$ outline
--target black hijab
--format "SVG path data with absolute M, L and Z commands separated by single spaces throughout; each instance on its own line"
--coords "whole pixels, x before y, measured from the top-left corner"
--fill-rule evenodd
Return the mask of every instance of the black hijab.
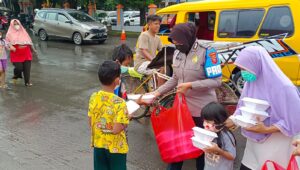
M 196 39 L 196 27 L 194 24 L 190 23 L 186 23 L 182 24 L 178 24 L 174 26 L 169 36 L 169 41 L 171 42 L 174 40 L 183 45 L 176 45 L 176 47 L 179 51 L 183 53 L 188 54 L 194 43 Z

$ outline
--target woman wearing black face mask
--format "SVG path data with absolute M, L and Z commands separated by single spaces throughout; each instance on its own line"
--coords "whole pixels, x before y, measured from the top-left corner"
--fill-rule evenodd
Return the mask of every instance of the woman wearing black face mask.
M 215 89 L 221 85 L 221 78 L 206 78 L 204 68 L 205 57 L 206 53 L 206 49 L 197 42 L 196 37 L 196 28 L 193 24 L 189 23 L 179 24 L 174 27 L 169 37 L 169 41 L 175 44 L 177 50 L 175 51 L 173 59 L 173 68 L 174 72 L 173 77 L 162 86 L 158 90 L 154 92 L 155 96 L 157 97 L 177 87 L 177 93 L 185 94 L 187 104 L 194 120 L 196 126 L 203 127 L 203 121 L 201 115 L 201 111 L 204 106 L 211 102 L 217 101 Z M 201 170 L 204 169 L 204 155 L 203 155 L 196 159 L 196 164 L 197 170 Z M 168 170 L 179 170 L 182 168 L 183 162 L 176 162 L 178 163 L 173 163 L 168 166 Z

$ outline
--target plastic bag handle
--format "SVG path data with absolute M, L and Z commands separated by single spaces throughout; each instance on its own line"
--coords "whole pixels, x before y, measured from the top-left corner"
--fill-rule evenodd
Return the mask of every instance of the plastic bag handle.
M 184 103 L 186 104 L 186 100 L 185 95 L 181 93 L 177 93 L 175 99 L 173 106 L 177 106 L 176 105 L 181 107 L 182 106 L 183 102 Z M 182 122 L 182 118 L 183 120 L 181 112 L 183 111 L 182 108 L 178 109 L 180 110 L 176 110 L 178 111 L 177 117 L 178 121 L 178 130 L 181 131 L 184 129 Z
M 274 167 L 275 170 L 284 170 L 286 169 L 282 167 L 273 161 L 267 160 L 264 164 L 261 170 L 268 170 L 268 163 L 271 163 Z
M 275 170 L 299 170 L 299 167 L 296 160 L 296 157 L 293 155 L 290 160 L 288 165 L 287 169 L 284 168 L 279 165 L 273 161 L 267 160 L 264 164 L 261 170 L 268 170 L 268 168 L 267 164 L 270 163 L 274 166 Z
M 293 154 L 288 165 L 287 170 L 299 170 L 299 166 L 297 162 L 295 154 L 294 156 Z
M 180 93 L 176 93 L 175 100 L 174 101 L 174 105 L 177 104 L 181 105 L 182 103 L 186 103 L 186 99 L 184 94 Z
M 175 96 L 174 103 L 173 101 L 173 106 L 177 105 L 181 105 L 182 103 L 186 103 L 186 99 L 184 94 L 177 93 Z M 165 110 L 165 108 L 159 104 L 154 108 L 154 109 L 151 115 L 156 116 L 160 115 L 158 114 L 156 113 L 162 111 L 160 110 Z M 181 96 L 181 100 L 180 98 Z

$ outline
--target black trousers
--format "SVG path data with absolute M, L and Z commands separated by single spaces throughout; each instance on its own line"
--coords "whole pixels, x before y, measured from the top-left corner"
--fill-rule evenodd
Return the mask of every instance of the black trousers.
M 30 77 L 31 65 L 31 61 L 26 61 L 24 62 L 17 62 L 13 63 L 14 67 L 15 67 L 14 70 L 14 76 L 13 78 L 15 79 L 22 78 L 22 74 L 23 72 L 24 80 L 25 84 L 29 84 L 30 82 Z
M 202 154 L 200 157 L 196 158 L 196 169 L 199 170 L 204 170 L 205 161 L 205 157 L 204 155 L 206 154 Z M 181 170 L 183 165 L 183 162 L 178 162 L 176 163 L 172 163 L 168 165 L 167 170 Z M 203 119 L 200 117 L 193 117 L 193 119 L 195 123 L 196 126 L 203 128 Z

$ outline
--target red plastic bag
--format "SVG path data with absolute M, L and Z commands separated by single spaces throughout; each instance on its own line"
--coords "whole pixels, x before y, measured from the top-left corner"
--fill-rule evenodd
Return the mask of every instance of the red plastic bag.
M 193 134 L 192 128 L 196 126 L 195 125 L 186 103 L 185 97 L 183 96 L 180 98 L 178 94 L 177 94 L 172 108 L 168 109 L 164 108 L 161 105 L 159 108 L 155 108 L 151 115 L 151 119 L 152 125 L 156 139 L 157 144 L 163 161 L 169 163 L 179 162 L 184 160 L 196 158 L 200 156 L 204 152 L 199 149 L 193 146 L 191 138 L 192 138 Z M 158 115 L 157 113 L 158 109 L 160 109 Z
M 299 167 L 297 162 L 295 156 L 292 156 L 291 158 L 288 166 L 287 169 L 286 169 L 274 162 L 269 160 L 265 162 L 265 163 L 262 168 L 262 170 L 268 170 L 268 164 L 269 164 L 273 165 L 275 170 L 299 170 Z

